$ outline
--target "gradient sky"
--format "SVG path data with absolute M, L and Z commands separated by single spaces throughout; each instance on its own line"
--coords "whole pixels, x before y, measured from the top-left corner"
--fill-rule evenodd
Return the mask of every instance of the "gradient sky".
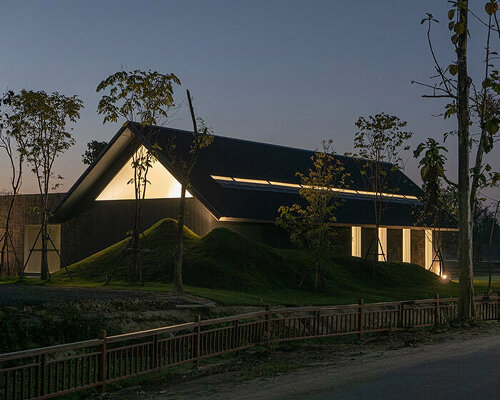
M 411 84 L 411 80 L 427 81 L 433 72 L 424 29 L 419 21 L 430 11 L 442 22 L 435 31 L 436 50 L 444 66 L 451 62 L 453 54 L 446 25 L 447 0 L 386 0 L 274 1 L 202 0 L 167 1 L 50 1 L 0 1 L 0 89 L 31 89 L 61 92 L 67 95 L 78 94 L 86 106 L 74 131 L 76 145 L 57 161 L 56 172 L 66 177 L 62 190 L 67 190 L 85 169 L 80 159 L 89 139 L 109 140 L 119 128 L 115 124 L 102 125 L 102 118 L 95 113 L 99 97 L 94 90 L 100 81 L 120 69 L 153 69 L 166 73 L 175 72 L 184 84 L 177 94 L 179 101 L 184 101 L 184 89 L 189 88 L 193 95 L 197 113 L 220 135 L 311 149 L 315 149 L 323 138 L 333 138 L 338 152 L 352 151 L 355 120 L 360 116 L 384 111 L 408 121 L 408 129 L 414 131 L 413 147 L 428 137 L 442 139 L 442 133 L 455 127 L 455 119 L 447 121 L 433 115 L 442 112 L 444 103 L 439 100 L 422 99 L 423 89 Z M 472 75 L 480 79 L 486 30 L 473 21 L 470 58 Z M 189 115 L 184 107 L 175 117 L 170 126 L 189 129 Z M 456 139 L 451 137 L 448 171 L 453 178 L 456 174 Z M 8 170 L 4 154 L 0 158 L 0 189 L 8 188 Z M 420 184 L 416 163 L 408 152 L 407 174 Z M 28 173 L 24 180 L 22 192 L 28 193 L 37 191 Z M 500 171 L 499 148 L 487 158 Z M 500 199 L 500 190 L 488 190 L 488 196 Z

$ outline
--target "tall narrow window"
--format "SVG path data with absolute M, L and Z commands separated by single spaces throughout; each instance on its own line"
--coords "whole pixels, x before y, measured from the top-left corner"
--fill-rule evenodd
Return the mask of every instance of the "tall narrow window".
M 408 263 L 412 262 L 411 261 L 411 233 L 410 229 L 403 229 L 402 236 L 402 261 Z
M 351 252 L 352 256 L 357 257 L 361 257 L 361 227 L 359 226 L 352 226 L 351 229 L 352 243 Z
M 379 243 L 378 246 L 378 261 L 387 261 L 387 228 L 378 228 Z
M 24 263 L 26 264 L 25 273 L 32 274 L 36 274 L 40 273 L 41 257 L 41 250 L 40 225 L 25 225 L 24 232 Z M 47 255 L 50 272 L 54 272 L 60 269 L 60 259 L 57 253 L 61 248 L 61 225 L 48 225 L 48 233 L 51 239 L 47 246 L 48 253 Z
M 431 269 L 433 262 L 433 242 L 432 240 L 433 234 L 432 230 L 428 229 L 424 229 L 425 237 L 425 268 L 427 269 Z

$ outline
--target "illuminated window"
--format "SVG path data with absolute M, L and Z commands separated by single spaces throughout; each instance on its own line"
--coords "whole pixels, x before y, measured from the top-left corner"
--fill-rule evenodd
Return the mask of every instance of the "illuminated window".
M 41 261 L 41 248 L 40 225 L 25 225 L 24 230 L 24 263 L 27 262 L 25 270 L 26 273 L 40 273 Z M 53 244 L 49 241 L 47 245 L 48 255 L 47 253 L 49 272 L 54 272 L 60 269 L 60 259 L 57 253 L 61 248 L 61 225 L 48 225 L 48 233 Z
M 352 256 L 357 257 L 361 257 L 361 227 L 359 226 L 353 226 L 351 227 L 352 247 L 351 252 Z
M 378 248 L 378 261 L 386 261 L 387 259 L 387 228 L 383 228 L 379 227 L 378 230 L 379 241 Z
M 269 185 L 269 182 L 265 180 L 250 179 L 242 178 L 234 178 L 233 177 L 234 181 L 243 183 L 258 184 L 265 185 Z
M 425 236 L 425 268 L 428 269 L 432 269 L 433 265 L 433 243 L 432 239 L 433 235 L 432 230 L 428 229 L 424 229 Z
M 212 178 L 217 181 L 229 181 L 241 183 L 246 184 L 244 183 L 263 185 L 269 185 L 281 187 L 295 188 L 298 189 L 303 188 L 307 188 L 321 190 L 329 190 L 341 193 L 353 194 L 369 196 L 373 197 L 376 194 L 373 192 L 350 189 L 336 188 L 319 187 L 315 187 L 293 183 L 280 182 L 245 178 L 231 177 L 221 176 L 215 175 L 211 175 Z M 399 194 L 383 193 L 379 193 L 380 197 L 396 198 L 417 200 L 419 199 L 415 196 Z
M 181 198 L 181 185 L 165 167 L 159 161 L 155 161 L 148 170 L 147 179 L 150 183 L 147 184 L 145 199 L 177 198 Z M 109 183 L 96 199 L 97 201 L 116 200 L 130 200 L 135 199 L 134 187 L 134 183 L 128 183 L 134 177 L 134 171 L 132 165 L 132 156 Z M 186 191 L 186 197 L 193 197 L 190 193 Z M 146 151 L 144 148 L 137 151 Z
M 405 262 L 410 263 L 411 261 L 411 233 L 410 229 L 403 229 L 402 236 L 402 261 Z

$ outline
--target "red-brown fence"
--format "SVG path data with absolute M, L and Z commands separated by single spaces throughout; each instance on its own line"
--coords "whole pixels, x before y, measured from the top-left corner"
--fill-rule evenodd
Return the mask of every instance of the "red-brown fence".
M 0 400 L 46 399 L 95 387 L 104 392 L 107 384 L 185 363 L 199 364 L 200 360 L 251 347 L 258 343 L 276 342 L 343 335 L 358 335 L 362 337 L 364 333 L 389 331 L 437 325 L 456 318 L 457 299 L 436 299 L 395 302 L 364 304 L 362 300 L 358 304 L 334 306 L 271 309 L 268 305 L 265 310 L 234 316 L 201 321 L 197 315 L 194 322 L 107 337 L 104 330 L 98 339 L 9 353 L 0 354 Z M 477 317 L 482 320 L 500 320 L 500 296 L 476 298 Z

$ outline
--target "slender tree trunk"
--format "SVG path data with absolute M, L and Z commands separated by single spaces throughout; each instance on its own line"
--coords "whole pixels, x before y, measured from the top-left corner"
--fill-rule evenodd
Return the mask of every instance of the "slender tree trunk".
M 176 292 L 180 293 L 184 293 L 182 278 L 183 255 L 184 243 L 184 235 L 183 237 L 184 229 L 185 201 L 186 201 L 186 185 L 183 181 L 181 191 L 180 208 L 178 217 L 177 228 L 177 239 L 176 248 L 174 256 L 174 287 Z
M 470 196 L 469 158 L 470 150 L 469 144 L 470 138 L 469 130 L 470 120 L 469 100 L 471 80 L 467 71 L 467 46 L 468 24 L 468 0 L 462 2 L 463 7 L 459 8 L 459 22 L 463 23 L 464 29 L 463 33 L 459 35 L 458 40 L 457 55 L 458 77 L 457 104 L 458 134 L 458 168 L 459 222 L 459 292 L 458 319 L 464 321 L 475 318 L 472 253 L 472 222 Z
M 45 209 L 42 214 L 41 237 L 41 269 L 40 278 L 45 281 L 50 279 L 48 261 L 48 223 L 47 212 Z
M 8 263 L 8 255 L 7 251 L 8 247 L 8 242 L 10 227 L 10 221 L 15 200 L 16 196 L 14 193 L 10 202 L 6 218 L 5 229 L 0 256 L 0 278 L 4 273 L 9 275 L 10 269 Z

